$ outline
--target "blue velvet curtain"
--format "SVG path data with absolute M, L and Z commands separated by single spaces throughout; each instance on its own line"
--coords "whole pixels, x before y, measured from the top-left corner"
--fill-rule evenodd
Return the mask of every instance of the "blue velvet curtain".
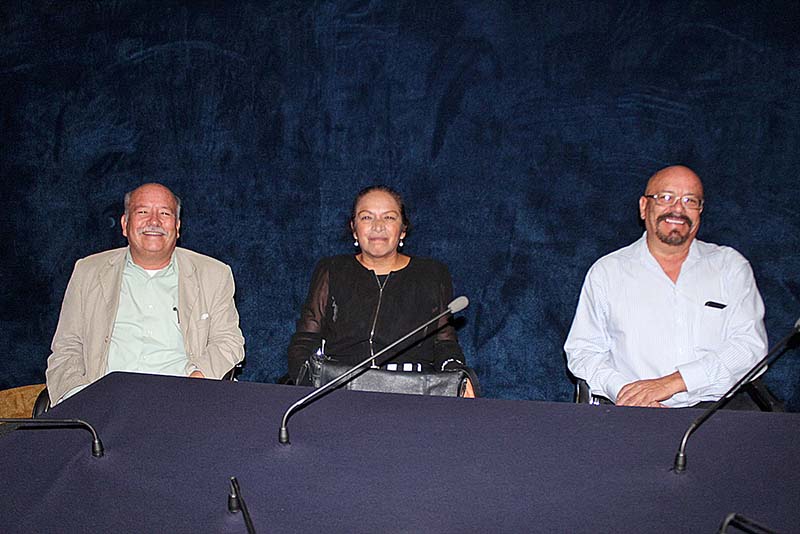
M 595 259 L 638 238 L 637 200 L 652 172 L 671 163 L 689 164 L 704 179 L 707 196 L 700 239 L 733 246 L 750 259 L 767 308 L 766 321 L 772 343 L 783 337 L 800 314 L 800 222 L 796 170 L 800 165 L 800 4 L 794 1 L 713 2 L 701 1 L 446 1 L 426 2 L 373 0 L 345 2 L 7 1 L 0 4 L 0 259 L 0 388 L 41 382 L 63 295 L 74 261 L 93 252 L 124 245 L 119 226 L 123 193 L 148 180 L 169 185 L 184 201 L 181 245 L 226 261 L 234 271 L 247 356 L 243 380 L 274 381 L 285 372 L 285 352 L 314 263 L 319 257 L 353 250 L 344 225 L 353 194 L 368 183 L 387 183 L 405 194 L 414 226 L 405 248 L 411 254 L 436 257 L 450 265 L 456 291 L 472 300 L 460 323 L 459 338 L 489 397 L 569 401 L 572 390 L 562 350 L 585 272 Z M 795 350 L 767 373 L 765 382 L 795 410 L 800 410 L 800 356 Z

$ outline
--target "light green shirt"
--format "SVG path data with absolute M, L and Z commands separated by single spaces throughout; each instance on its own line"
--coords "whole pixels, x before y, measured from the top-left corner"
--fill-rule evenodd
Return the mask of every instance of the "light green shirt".
M 109 348 L 107 372 L 122 371 L 181 376 L 187 376 L 190 372 L 178 316 L 178 267 L 174 254 L 166 267 L 153 273 L 147 271 L 134 263 L 128 251 L 122 277 L 119 305 Z

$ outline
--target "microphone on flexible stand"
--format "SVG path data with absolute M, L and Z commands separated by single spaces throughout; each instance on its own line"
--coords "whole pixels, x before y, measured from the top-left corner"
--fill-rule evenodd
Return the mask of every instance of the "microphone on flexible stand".
M 0 418 L 0 423 L 6 423 L 15 428 L 42 429 L 65 428 L 84 428 L 90 431 L 93 439 L 92 444 L 92 456 L 99 458 L 104 455 L 104 447 L 96 431 L 92 425 L 80 419 L 57 419 L 25 418 Z
M 230 488 L 228 496 L 228 509 L 230 513 L 242 512 L 243 517 L 248 534 L 255 534 L 255 528 L 243 497 L 241 491 L 237 478 L 234 476 L 230 476 Z
M 295 411 L 334 388 L 346 382 L 355 376 L 356 372 L 365 367 L 388 351 L 433 323 L 450 314 L 454 314 L 466 308 L 469 302 L 466 296 L 460 296 L 449 303 L 446 311 L 442 312 L 407 334 L 386 347 L 373 356 L 371 355 L 365 359 L 326 384 L 300 399 L 290 406 L 283 416 L 279 433 L 279 443 L 284 444 L 290 444 L 287 425 L 290 415 Z
M 672 470 L 676 473 L 683 473 L 686 469 L 686 458 L 685 449 L 689 436 L 703 423 L 726 404 L 741 388 L 745 384 L 754 378 L 783 354 L 781 351 L 797 333 L 800 333 L 800 318 L 794 325 L 790 334 L 785 337 L 774 346 L 772 350 L 738 381 L 719 399 L 702 414 L 692 422 L 683 437 L 674 461 Z

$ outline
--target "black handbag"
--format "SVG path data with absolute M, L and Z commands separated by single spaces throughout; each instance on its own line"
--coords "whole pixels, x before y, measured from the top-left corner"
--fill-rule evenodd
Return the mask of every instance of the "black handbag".
M 473 388 L 478 396 L 477 380 L 471 369 L 465 368 L 438 372 L 434 371 L 411 372 L 397 371 L 391 371 L 383 369 L 368 368 L 357 372 L 344 384 L 338 388 L 353 390 L 392 393 L 445 396 L 463 396 L 468 379 L 472 380 Z M 351 366 L 328 359 L 321 362 L 318 379 L 314 381 L 314 387 L 320 387 L 335 379 L 349 370 Z

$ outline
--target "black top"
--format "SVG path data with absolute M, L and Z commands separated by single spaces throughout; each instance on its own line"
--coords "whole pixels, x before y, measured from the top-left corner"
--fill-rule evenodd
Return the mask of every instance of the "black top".
M 406 267 L 398 271 L 392 271 L 382 282 L 374 272 L 365 268 L 353 255 L 341 255 L 323 259 L 317 265 L 313 274 L 308 294 L 288 350 L 288 364 L 290 377 L 295 378 L 307 357 L 320 347 L 322 338 L 326 340 L 325 351 L 327 356 L 343 363 L 354 365 L 382 349 L 446 309 L 452 298 L 452 281 L 446 266 L 434 260 L 414 257 Z M 439 370 L 463 365 L 464 355 L 458 343 L 455 330 L 445 317 L 395 348 L 377 362 L 380 366 L 388 361 L 422 363 Z M 371 353 L 369 340 L 374 321 L 375 326 Z

